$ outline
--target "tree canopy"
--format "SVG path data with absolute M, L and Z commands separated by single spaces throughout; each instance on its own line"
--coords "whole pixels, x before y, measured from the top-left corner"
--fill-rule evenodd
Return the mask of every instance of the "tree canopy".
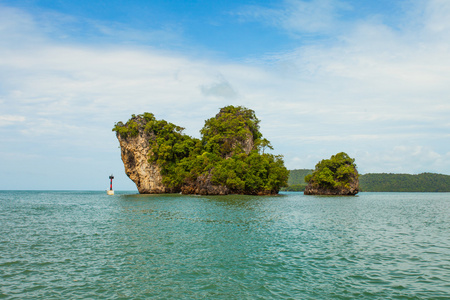
M 315 169 L 312 174 L 305 175 L 305 181 L 314 187 L 319 188 L 317 187 L 332 189 L 350 188 L 350 183 L 355 177 L 358 178 L 358 174 L 356 168 L 355 159 L 351 158 L 345 152 L 340 152 L 329 159 L 325 159 L 316 164 Z
M 360 180 L 361 191 L 366 192 L 450 192 L 450 176 L 441 174 L 431 173 L 423 173 L 415 175 L 411 174 L 406 174 L 370 173 L 368 174 L 361 175 Z

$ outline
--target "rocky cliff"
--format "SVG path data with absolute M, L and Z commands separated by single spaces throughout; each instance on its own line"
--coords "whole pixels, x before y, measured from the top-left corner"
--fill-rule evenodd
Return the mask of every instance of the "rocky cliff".
M 190 137 L 182 133 L 183 128 L 162 120 L 156 120 L 153 114 L 147 113 L 140 115 L 134 115 L 126 123 L 118 122 L 113 129 L 120 143 L 122 160 L 124 164 L 126 174 L 137 186 L 139 193 L 169 193 L 180 192 L 184 194 L 216 195 L 237 194 L 276 194 L 282 186 L 287 186 L 288 173 L 281 156 L 264 153 L 266 147 L 272 148 L 269 141 L 263 139 L 259 129 L 259 121 L 252 110 L 241 107 L 228 106 L 224 108 L 214 117 L 205 121 L 205 125 L 201 131 L 202 138 L 198 139 Z
M 154 161 L 153 163 L 149 162 L 150 145 L 149 141 L 155 140 L 156 138 L 154 134 L 145 130 L 146 120 L 141 116 L 136 116 L 132 118 L 133 125 L 135 123 L 135 131 L 131 134 L 121 134 L 120 131 L 116 131 L 116 135 L 119 141 L 121 152 L 121 156 L 127 176 L 135 183 L 140 194 L 154 194 L 174 192 L 174 189 L 169 188 L 163 184 L 163 179 L 161 173 L 161 169 Z M 123 123 L 121 126 L 125 126 Z

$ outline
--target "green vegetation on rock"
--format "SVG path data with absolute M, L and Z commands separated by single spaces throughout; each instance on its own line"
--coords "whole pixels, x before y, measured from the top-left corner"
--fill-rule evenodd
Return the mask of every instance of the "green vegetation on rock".
M 194 185 L 196 181 L 202 180 L 218 186 L 225 186 L 231 193 L 248 194 L 273 194 L 278 192 L 280 188 L 286 186 L 289 173 L 285 167 L 282 156 L 265 153 L 266 148 L 272 149 L 269 141 L 263 138 L 259 130 L 259 121 L 256 117 L 254 111 L 240 106 L 228 106 L 221 109 L 215 117 L 205 121 L 205 125 L 201 131 L 202 136 L 200 140 L 183 134 L 183 128 L 162 120 L 156 120 L 153 114 L 147 113 L 133 117 L 127 123 L 118 122 L 113 129 L 123 138 L 136 137 L 142 129 L 152 137 L 149 141 L 150 145 L 149 162 L 157 164 L 161 169 L 164 184 L 176 190 L 182 190 L 183 186 Z
M 358 173 L 356 169 L 355 159 L 351 158 L 345 152 L 341 152 L 328 159 L 324 159 L 317 164 L 313 173 L 305 176 L 305 180 L 308 184 L 305 190 L 305 194 L 326 194 L 353 195 L 357 193 L 359 189 L 358 177 L 359 177 Z
M 246 143 L 258 143 L 262 137 L 262 135 L 259 131 L 259 120 L 257 119 L 253 110 L 248 109 L 241 107 L 228 106 L 221 109 L 219 113 L 216 116 L 205 121 L 205 125 L 200 132 L 202 135 L 202 142 L 206 151 L 219 155 L 223 157 L 233 154 L 243 153 L 245 149 Z M 253 145 L 246 145 L 251 147 Z
M 356 175 L 356 166 L 354 162 L 355 160 L 351 158 L 344 152 L 340 152 L 329 159 L 325 159 L 321 161 L 317 164 L 315 169 L 312 174 L 306 175 L 304 181 L 318 187 L 333 188 L 337 188 L 344 187 L 348 188 L 352 178 Z

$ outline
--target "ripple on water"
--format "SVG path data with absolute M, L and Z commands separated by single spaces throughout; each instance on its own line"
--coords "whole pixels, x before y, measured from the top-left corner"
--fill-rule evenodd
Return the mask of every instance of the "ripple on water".
M 223 197 L 193 197 L 177 195 L 148 196 L 136 195 L 118 195 L 111 197 L 95 192 L 0 192 L 0 298 L 35 299 L 168 299 L 418 299 L 445 299 L 450 293 L 450 237 L 448 233 L 450 222 L 450 201 L 446 194 L 407 194 L 363 193 L 357 197 L 307 197 L 297 193 L 289 193 L 280 197 L 227 196 Z

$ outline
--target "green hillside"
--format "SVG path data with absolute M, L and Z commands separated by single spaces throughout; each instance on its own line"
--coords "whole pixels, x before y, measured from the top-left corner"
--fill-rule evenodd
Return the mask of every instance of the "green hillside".
M 305 188 L 307 184 L 304 180 L 305 176 L 313 173 L 313 170 L 309 169 L 297 169 L 295 170 L 289 170 L 290 174 L 288 180 L 288 187 L 282 188 L 282 191 L 303 191 Z
M 417 175 L 405 174 L 388 174 L 384 173 L 378 174 L 370 173 L 360 176 L 360 191 L 367 192 L 450 192 L 450 176 L 441 174 L 429 173 L 422 173 Z
M 289 171 L 290 173 L 288 180 L 288 185 L 299 184 L 305 184 L 306 186 L 306 182 L 304 180 L 305 176 L 313 173 L 313 170 L 309 169 L 297 169 L 295 170 L 291 170 Z
M 369 174 L 360 175 L 360 191 L 363 192 L 450 192 L 450 175 L 446 175 L 433 173 L 422 173 L 417 175 L 405 174 L 377 173 L 367 173 Z M 303 191 L 306 186 L 306 182 L 304 181 L 304 177 L 309 174 L 312 174 L 313 170 L 307 169 L 300 169 L 298 170 L 291 170 L 288 182 L 289 187 L 281 189 L 284 191 Z

